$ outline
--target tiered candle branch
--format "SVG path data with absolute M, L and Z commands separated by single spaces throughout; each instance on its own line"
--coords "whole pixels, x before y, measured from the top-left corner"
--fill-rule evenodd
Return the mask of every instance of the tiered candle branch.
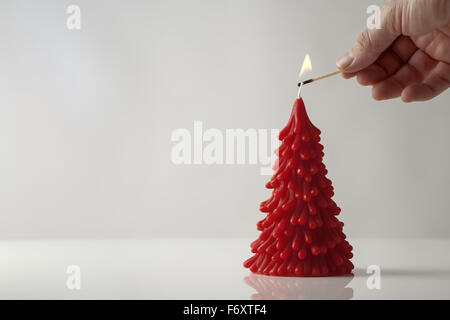
M 295 101 L 288 124 L 280 133 L 279 138 L 282 142 L 278 152 L 278 159 L 274 169 L 275 173 L 265 187 L 273 190 L 272 196 L 268 200 L 261 203 L 260 210 L 267 214 L 265 218 L 258 222 L 257 227 L 261 232 L 260 237 L 251 244 L 251 248 L 254 255 L 244 262 L 244 266 L 255 273 L 278 276 L 322 276 L 341 275 L 350 273 L 354 267 L 350 260 L 352 256 L 352 246 L 346 241 L 346 237 L 343 231 L 343 224 L 336 217 L 342 211 L 331 198 L 334 194 L 332 183 L 326 176 L 327 170 L 323 162 L 323 147 L 320 143 L 320 130 L 312 124 L 306 112 L 302 98 Z

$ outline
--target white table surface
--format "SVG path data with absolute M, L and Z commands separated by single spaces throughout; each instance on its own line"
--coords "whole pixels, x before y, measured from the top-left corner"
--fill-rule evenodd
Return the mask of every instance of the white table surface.
M 253 275 L 248 270 L 243 268 L 242 263 L 250 254 L 249 244 L 254 239 L 159 239 L 155 240 L 25 240 L 0 241 L 0 299 L 265 299 L 429 299 L 450 299 L 450 240 L 407 239 L 403 240 L 354 239 L 349 241 L 354 247 L 354 275 L 346 277 L 308 278 L 288 278 Z M 79 265 L 81 272 L 81 289 L 69 290 L 66 285 L 67 275 L 66 270 L 68 265 Z M 378 265 L 381 270 L 381 290 L 368 289 L 366 283 L 369 276 L 366 272 L 368 265 Z

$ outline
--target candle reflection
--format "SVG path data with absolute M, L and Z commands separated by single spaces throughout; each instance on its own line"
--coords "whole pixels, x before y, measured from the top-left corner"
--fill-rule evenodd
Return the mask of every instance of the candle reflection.
M 251 295 L 251 300 L 315 300 L 313 299 L 342 300 L 351 299 L 353 296 L 353 288 L 347 287 L 355 276 L 351 275 L 334 277 L 309 277 L 304 278 L 288 277 L 275 277 L 256 274 L 252 274 L 244 278 L 245 283 L 257 291 L 257 293 Z

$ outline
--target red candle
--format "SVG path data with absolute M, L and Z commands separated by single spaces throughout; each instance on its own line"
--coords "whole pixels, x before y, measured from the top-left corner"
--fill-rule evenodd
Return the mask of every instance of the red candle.
M 299 98 L 295 101 L 289 121 L 285 128 L 280 132 L 279 138 L 282 143 L 278 151 L 278 160 L 275 168 L 275 173 L 265 187 L 273 190 L 272 196 L 268 200 L 261 203 L 260 209 L 267 216 L 257 223 L 257 227 L 261 232 L 260 237 L 251 244 L 251 249 L 254 255 L 244 262 L 244 266 L 255 273 L 277 276 L 328 276 L 349 274 L 354 267 L 351 261 L 352 256 L 352 246 L 346 241 L 346 237 L 343 231 L 343 223 L 335 217 L 342 211 L 331 198 L 334 194 L 331 180 L 326 177 L 327 171 L 323 161 L 323 147 L 320 143 L 320 130 L 312 124 L 306 112 L 303 99 Z

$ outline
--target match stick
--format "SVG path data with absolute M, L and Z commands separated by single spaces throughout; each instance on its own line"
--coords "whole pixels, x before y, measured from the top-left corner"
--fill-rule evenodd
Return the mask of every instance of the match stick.
M 324 75 L 314 78 L 309 79 L 302 82 L 298 83 L 298 86 L 301 87 L 301 86 L 318 80 L 333 76 L 338 74 L 342 72 L 340 71 L 336 71 L 325 75 Z

